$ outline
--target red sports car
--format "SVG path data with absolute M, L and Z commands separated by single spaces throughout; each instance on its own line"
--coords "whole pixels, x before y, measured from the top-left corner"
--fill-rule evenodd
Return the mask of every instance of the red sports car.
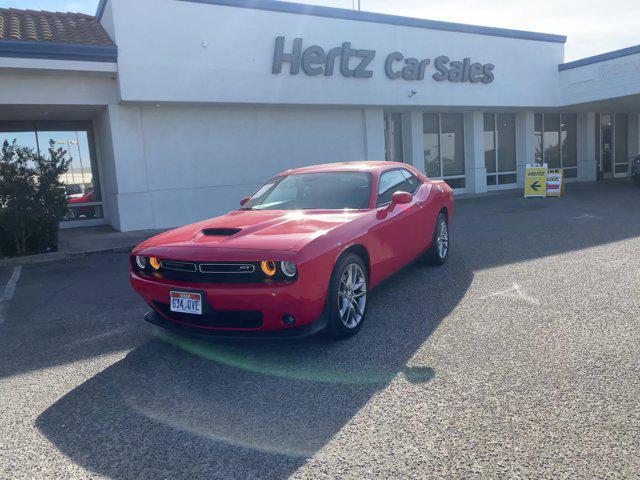
M 309 335 L 324 329 L 337 338 L 350 337 L 359 331 L 366 317 L 368 293 L 383 280 L 420 256 L 435 264 L 442 264 L 448 259 L 450 242 L 449 224 L 454 213 L 453 191 L 446 183 L 429 179 L 411 166 L 387 162 L 359 162 L 315 166 L 287 171 L 272 178 L 252 196 L 242 200 L 240 210 L 164 233 L 142 243 L 132 251 L 130 280 L 133 287 L 153 309 L 144 318 L 155 325 L 185 333 L 223 336 L 287 337 Z

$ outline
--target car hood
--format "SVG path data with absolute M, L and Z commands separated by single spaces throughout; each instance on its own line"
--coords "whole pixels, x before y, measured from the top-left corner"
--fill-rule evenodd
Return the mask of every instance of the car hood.
M 227 250 L 247 250 L 296 252 L 309 242 L 328 233 L 341 226 L 362 217 L 367 212 L 361 211 L 272 211 L 240 210 L 212 219 L 178 228 L 149 239 L 137 247 L 133 252 L 154 255 L 168 254 L 174 249 L 195 252 Z

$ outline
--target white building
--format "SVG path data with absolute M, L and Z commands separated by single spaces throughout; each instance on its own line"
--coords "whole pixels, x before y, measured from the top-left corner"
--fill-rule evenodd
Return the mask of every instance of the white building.
M 475 193 L 522 186 L 525 164 L 540 161 L 563 168 L 570 181 L 588 181 L 629 174 L 630 158 L 640 153 L 640 46 L 564 64 L 564 36 L 473 26 L 263 0 L 101 0 L 96 17 L 0 9 L 0 137 L 41 148 L 51 138 L 73 154 L 74 163 L 69 190 L 85 202 L 75 204 L 76 219 L 64 223 L 65 227 L 106 223 L 120 230 L 173 227 L 236 209 L 240 198 L 255 191 L 271 175 L 289 168 L 319 163 L 385 158 L 410 163 L 433 177 L 442 177 L 461 192 Z

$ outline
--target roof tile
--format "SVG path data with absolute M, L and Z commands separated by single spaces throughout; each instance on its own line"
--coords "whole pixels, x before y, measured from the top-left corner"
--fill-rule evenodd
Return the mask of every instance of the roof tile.
M 77 13 L 68 13 L 0 8 L 0 41 L 5 40 L 43 42 L 53 42 L 80 45 L 113 46 L 113 42 L 101 25 L 94 16 Z

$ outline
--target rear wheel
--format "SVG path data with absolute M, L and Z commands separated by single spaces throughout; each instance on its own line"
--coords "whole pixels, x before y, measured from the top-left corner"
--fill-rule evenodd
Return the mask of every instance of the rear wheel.
M 426 259 L 430 264 L 439 265 L 445 264 L 449 256 L 450 244 L 450 237 L 447 217 L 442 211 L 437 218 L 433 237 L 431 246 L 426 253 Z
M 340 258 L 335 267 L 331 277 L 327 299 L 326 312 L 328 319 L 328 333 L 333 337 L 339 339 L 348 338 L 356 334 L 362 326 L 366 316 L 368 285 L 368 276 L 366 267 L 360 257 L 354 254 L 346 254 Z

